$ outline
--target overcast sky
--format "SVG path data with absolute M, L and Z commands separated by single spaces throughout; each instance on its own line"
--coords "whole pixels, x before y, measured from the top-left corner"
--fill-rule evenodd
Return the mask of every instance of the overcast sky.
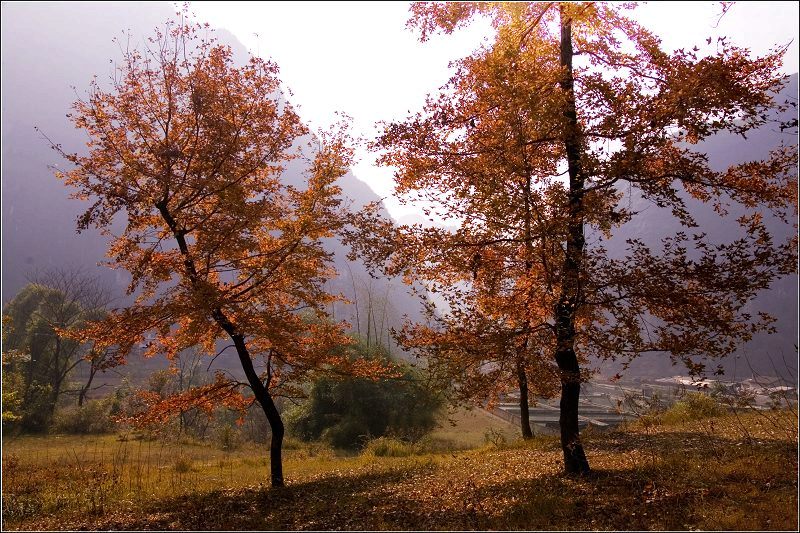
M 213 26 L 229 30 L 254 54 L 277 61 L 285 87 L 292 91 L 301 116 L 312 127 L 322 127 L 333 122 L 335 111 L 342 111 L 353 117 L 353 133 L 371 140 L 375 134 L 374 124 L 381 120 L 399 120 L 421 107 L 427 94 L 436 91 L 450 76 L 448 61 L 470 54 L 490 32 L 489 24 L 478 24 L 450 36 L 437 36 L 425 43 L 419 43 L 414 33 L 405 29 L 408 12 L 408 2 L 191 2 L 192 11 Z M 668 49 L 702 45 L 707 37 L 728 36 L 734 44 L 751 49 L 755 54 L 763 54 L 777 44 L 791 44 L 782 69 L 787 73 L 798 72 L 798 2 L 738 2 L 720 19 L 720 2 L 651 2 L 632 12 L 641 23 L 658 34 Z M 395 219 L 414 212 L 414 208 L 399 205 L 392 197 L 392 170 L 373 166 L 373 155 L 361 151 L 353 172 L 381 196 Z

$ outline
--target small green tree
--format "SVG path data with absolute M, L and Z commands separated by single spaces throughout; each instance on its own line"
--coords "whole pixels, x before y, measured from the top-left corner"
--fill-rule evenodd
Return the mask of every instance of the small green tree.
M 372 344 L 368 346 L 362 338 L 358 343 L 351 347 L 352 353 L 351 357 L 376 360 L 386 364 L 393 363 L 398 365 L 398 372 L 394 377 L 378 379 L 326 376 L 315 381 L 311 387 L 307 400 L 290 414 L 289 429 L 298 437 L 305 440 L 324 439 L 337 448 L 355 449 L 368 438 L 391 435 L 408 440 L 416 440 L 435 427 L 437 415 L 444 402 L 437 392 L 427 387 L 421 374 L 410 366 L 394 362 L 384 346 Z
M 17 350 L 7 349 L 7 338 L 10 331 L 10 319 L 4 315 L 3 320 L 3 335 L 2 368 L 2 422 L 4 429 L 12 427 L 19 423 L 22 419 L 22 392 L 24 388 L 25 380 L 23 369 L 28 360 L 28 355 Z
M 4 393 L 12 404 L 20 402 L 15 421 L 21 428 L 30 431 L 43 431 L 49 427 L 58 401 L 66 392 L 80 393 L 80 404 L 91 386 L 91 380 L 97 371 L 103 371 L 120 363 L 110 351 L 96 351 L 91 343 L 82 343 L 72 338 L 71 333 L 81 328 L 87 321 L 101 315 L 103 308 L 109 301 L 108 291 L 99 284 L 97 279 L 77 270 L 55 269 L 39 274 L 3 308 L 3 341 Z M 91 366 L 90 380 L 78 391 L 70 391 L 67 387 L 68 377 L 82 364 Z

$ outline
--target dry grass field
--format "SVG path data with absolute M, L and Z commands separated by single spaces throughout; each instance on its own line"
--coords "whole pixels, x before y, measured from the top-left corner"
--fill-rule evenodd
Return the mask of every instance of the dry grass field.
M 555 437 L 538 437 L 531 441 L 514 440 L 515 428 L 477 411 L 458 414 L 427 440 L 427 446 L 406 448 L 401 457 L 377 456 L 371 452 L 342 456 L 325 447 L 288 441 L 285 456 L 286 488 L 269 489 L 266 450 L 251 444 L 228 452 L 199 444 L 122 439 L 114 435 L 99 437 L 21 437 L 3 442 L 3 520 L 5 529 L 132 529 L 243 530 L 360 529 L 377 530 L 548 529 L 565 530 L 620 529 L 793 530 L 797 524 L 797 414 L 782 412 L 728 415 L 682 423 L 646 419 L 611 432 L 586 431 L 584 438 L 594 472 L 579 478 L 562 475 L 559 444 Z

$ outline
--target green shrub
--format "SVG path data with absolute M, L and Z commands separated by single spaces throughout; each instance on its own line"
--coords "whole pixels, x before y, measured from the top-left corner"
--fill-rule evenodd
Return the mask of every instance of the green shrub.
M 17 423 L 18 427 L 27 432 L 37 433 L 46 432 L 51 428 L 54 422 L 53 417 L 54 404 L 53 400 L 52 389 L 49 384 L 42 384 L 34 383 L 30 385 L 29 398 L 23 402 L 21 415 L 21 419 Z
M 325 429 L 320 435 L 320 439 L 328 443 L 335 448 L 349 449 L 353 449 L 357 448 L 370 438 L 370 428 L 366 422 L 354 417 L 348 417 Z
M 689 421 L 719 416 L 725 413 L 725 409 L 712 397 L 701 393 L 691 392 L 663 413 L 662 418 L 663 422 L 667 424 L 677 424 Z
M 100 434 L 112 432 L 116 426 L 110 415 L 112 401 L 105 399 L 103 400 L 89 400 L 81 407 L 74 406 L 60 409 L 55 414 L 53 426 L 53 431 L 58 433 L 77 434 Z
M 221 425 L 216 432 L 216 439 L 219 446 L 222 450 L 231 451 L 238 449 L 242 443 L 242 439 L 239 431 L 230 425 Z
M 187 456 L 183 455 L 179 455 L 175 461 L 173 467 L 176 472 L 181 474 L 190 472 L 193 468 L 193 462 L 191 458 Z
M 407 457 L 415 454 L 416 451 L 413 445 L 394 438 L 386 437 L 379 437 L 379 438 L 368 441 L 363 452 L 366 455 L 371 455 L 377 457 Z
M 391 435 L 409 441 L 417 441 L 436 426 L 437 415 L 442 405 L 441 397 L 423 385 L 423 380 L 417 371 L 406 365 L 398 367 L 402 374 L 399 378 L 382 379 L 325 377 L 318 379 L 311 387 L 307 401 L 287 413 L 285 420 L 291 434 L 306 441 L 323 439 L 334 447 L 353 450 L 362 447 L 367 439 Z M 363 343 L 358 343 L 352 348 L 351 358 L 376 359 L 386 363 L 391 361 L 385 349 L 379 346 L 368 347 Z

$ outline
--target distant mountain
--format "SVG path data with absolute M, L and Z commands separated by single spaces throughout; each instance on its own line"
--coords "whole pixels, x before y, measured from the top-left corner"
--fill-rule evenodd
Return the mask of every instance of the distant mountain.
M 794 275 L 777 281 L 769 290 L 764 291 L 745 308 L 752 314 L 758 311 L 768 312 L 778 318 L 776 334 L 759 334 L 739 349 L 737 354 L 723 361 L 727 376 L 749 376 L 754 372 L 764 375 L 781 375 L 791 381 L 796 380 L 798 364 L 796 348 L 798 336 L 798 276 Z M 616 231 L 611 240 L 603 242 L 612 256 L 624 256 L 625 240 L 629 238 L 639 238 L 652 247 L 657 248 L 661 238 L 673 235 L 678 231 L 693 232 L 705 232 L 714 243 L 730 242 L 743 235 L 736 219 L 745 212 L 741 206 L 733 205 L 727 216 L 720 216 L 709 205 L 687 198 L 688 206 L 699 227 L 693 230 L 684 228 L 673 218 L 669 210 L 660 208 L 634 194 L 630 196 L 631 208 L 642 213 Z M 709 155 L 709 162 L 715 170 L 723 170 L 734 164 L 767 158 L 771 150 L 783 143 L 797 147 L 797 133 L 781 132 L 777 125 L 773 123 L 747 133 L 747 139 L 728 133 L 721 133 L 708 138 L 699 147 Z M 641 355 L 625 374 L 631 376 L 659 376 L 685 373 L 684 367 L 671 365 L 668 356 L 660 353 Z M 781 222 L 768 213 L 764 213 L 767 227 L 778 243 L 782 242 L 796 230 Z M 776 100 L 781 103 L 788 99 L 798 100 L 798 73 L 788 77 L 787 84 Z M 619 365 L 597 364 L 606 373 L 619 370 Z M 782 117 L 774 117 L 786 120 L 798 113 L 794 108 Z M 597 237 L 586 236 L 589 243 Z
M 125 305 L 124 290 L 129 280 L 127 273 L 96 265 L 105 259 L 107 240 L 93 228 L 76 235 L 76 218 L 86 207 L 86 203 L 68 199 L 69 190 L 55 177 L 51 166 L 65 167 L 66 163 L 35 130 L 35 126 L 67 151 L 82 151 L 84 141 L 83 132 L 74 129 L 66 117 L 73 101 L 84 95 L 93 76 L 102 84 L 113 71 L 114 63 L 121 58 L 119 46 L 111 39 L 129 34 L 133 45 L 141 43 L 175 13 L 168 3 L 114 2 L 70 3 L 3 3 L 2 11 L 2 300 L 7 303 L 27 282 L 27 277 L 36 270 L 59 266 L 86 269 L 110 285 L 120 297 L 116 305 Z M 325 245 L 335 253 L 335 264 L 340 275 L 328 288 L 359 302 L 361 324 L 355 324 L 355 307 L 341 303 L 331 310 L 337 318 L 351 320 L 355 330 L 367 333 L 366 316 L 374 317 L 368 330 L 379 329 L 377 337 L 386 341 L 389 326 L 397 326 L 402 315 L 418 316 L 418 304 L 400 280 L 372 279 L 361 262 L 347 262 L 344 247 L 332 240 Z M 357 206 L 381 199 L 367 185 L 348 172 L 339 182 L 344 194 Z M 228 30 L 216 30 L 216 38 L 233 49 L 235 63 L 242 64 L 248 60 L 250 54 Z M 295 159 L 284 174 L 287 182 L 300 185 L 304 163 Z M 366 312 L 370 302 L 373 312 Z
M 37 125 L 42 131 L 70 152 L 82 149 L 81 133 L 73 129 L 65 116 L 76 97 L 84 95 L 93 74 L 102 80 L 113 70 L 110 58 L 119 56 L 119 48 L 110 40 L 125 28 L 154 28 L 171 14 L 166 5 L 124 3 L 116 4 L 60 3 L 4 3 L 2 7 L 2 243 L 2 279 L 3 301 L 9 301 L 26 283 L 26 275 L 36 269 L 59 265 L 92 267 L 104 257 L 106 242 L 96 231 L 90 230 L 78 236 L 74 233 L 76 217 L 84 208 L 83 203 L 67 199 L 68 190 L 54 177 L 49 165 L 65 165 L 63 160 L 33 128 Z M 99 269 L 97 273 L 114 286 L 124 287 L 127 280 L 107 269 Z

